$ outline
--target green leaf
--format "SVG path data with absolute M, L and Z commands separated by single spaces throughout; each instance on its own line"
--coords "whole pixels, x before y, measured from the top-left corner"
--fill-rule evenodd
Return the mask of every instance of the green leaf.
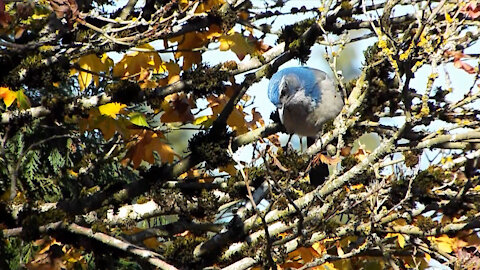
M 139 126 L 149 127 L 148 123 L 147 123 L 145 115 L 141 113 L 137 112 L 133 112 L 128 115 L 130 119 L 131 122 L 136 125 Z
M 59 149 L 55 148 L 50 152 L 50 156 L 49 154 L 48 159 L 54 171 L 54 172 L 58 174 L 60 171 L 65 165 L 65 160 L 63 156 L 58 150 Z
M 17 104 L 18 108 L 23 109 L 27 109 L 31 107 L 31 104 L 28 98 L 24 93 L 23 90 L 18 90 L 17 92 L 16 90 L 17 100 Z
M 38 150 L 32 150 L 34 151 L 29 151 L 24 162 L 24 168 L 23 175 L 26 179 L 28 183 L 31 188 L 35 188 L 35 183 L 33 182 L 38 171 L 39 171 L 40 163 L 41 163 L 40 156 L 40 151 Z
M 216 120 L 210 115 L 206 115 L 208 116 L 201 116 L 196 118 L 193 122 L 194 125 L 200 125 L 207 128 L 211 126 L 212 125 L 214 120 Z

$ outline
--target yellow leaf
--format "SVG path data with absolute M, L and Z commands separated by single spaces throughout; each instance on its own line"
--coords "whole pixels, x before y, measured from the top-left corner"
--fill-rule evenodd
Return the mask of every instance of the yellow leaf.
M 421 47 L 426 45 L 427 43 L 428 45 L 428 41 L 424 33 L 422 33 L 420 37 L 420 41 L 418 42 L 417 46 Z
M 179 75 L 181 70 L 179 65 L 171 60 L 170 61 L 162 64 L 163 68 L 168 72 L 168 76 L 165 78 L 158 80 L 157 82 L 159 86 L 163 86 L 165 85 L 174 83 L 180 80 L 180 75 Z
M 174 38 L 169 41 L 174 42 L 178 42 L 177 51 L 174 56 L 177 58 L 183 57 L 183 65 L 182 69 L 187 70 L 191 68 L 193 64 L 197 64 L 201 62 L 202 58 L 202 55 L 200 51 L 192 51 L 195 49 L 201 48 L 208 43 L 208 40 L 204 33 L 198 32 L 189 32 L 184 35 Z
M 192 169 L 182 174 L 177 178 L 181 179 L 194 178 L 198 178 L 202 176 L 201 170 L 196 169 Z
M 453 251 L 454 245 L 456 241 L 454 238 L 451 238 L 446 235 L 441 235 L 443 236 L 435 237 L 428 237 L 428 240 L 434 243 L 440 251 L 447 253 L 451 253 Z
M 232 176 L 236 175 L 237 171 L 234 166 L 233 164 L 229 164 L 226 166 L 220 166 L 218 169 L 221 171 L 227 172 L 228 174 Z
M 196 7 L 195 13 L 202 13 L 208 11 L 210 11 L 213 7 L 217 7 L 225 3 L 225 0 L 208 0 L 204 1 L 201 1 L 197 8 Z
M 17 97 L 17 93 L 11 90 L 7 87 L 0 87 L 0 98 L 3 99 L 4 102 L 7 107 L 8 107 L 14 102 Z
M 352 190 L 356 190 L 365 188 L 364 187 L 364 185 L 362 184 L 355 184 L 357 185 L 353 185 L 349 188 Z
M 398 234 L 397 237 L 397 242 L 402 250 L 405 246 L 405 238 L 402 234 Z
M 113 75 L 120 78 L 125 79 L 132 77 L 138 80 L 148 80 L 151 73 L 162 73 L 166 71 L 165 67 L 159 55 L 152 46 L 148 44 L 145 44 L 138 47 L 137 48 L 142 51 L 135 51 L 127 53 L 113 68 Z
M 425 254 L 425 258 L 427 262 L 430 262 L 431 258 L 430 254 L 426 253 Z
M 98 108 L 95 108 L 90 110 L 88 118 L 81 118 L 79 121 L 80 132 L 89 131 L 96 129 L 100 129 L 105 139 L 108 140 L 117 132 L 125 138 L 129 138 L 129 131 L 126 126 L 131 125 L 131 122 L 124 118 L 115 119 L 109 116 L 103 115 L 102 116 Z
M 444 14 L 445 12 L 445 18 L 448 23 L 452 23 L 453 21 L 453 20 L 447 11 L 445 10 Z
M 245 115 L 246 115 L 243 111 L 243 106 L 239 105 L 236 105 L 232 112 L 227 120 L 227 124 L 239 135 L 246 133 L 248 130 L 247 123 L 245 119 Z M 219 114 L 220 114 L 229 99 L 227 95 L 223 94 L 219 96 L 211 96 L 207 98 L 210 104 L 209 104 L 214 114 L 214 119 Z
M 149 127 L 149 124 L 147 123 L 145 115 L 139 112 L 133 112 L 128 115 L 131 122 L 136 125 L 139 126 Z
M 333 263 L 329 262 L 325 263 L 316 268 L 313 269 L 326 270 L 335 270 L 337 269 Z
M 243 60 L 246 55 L 254 52 L 255 48 L 252 44 L 248 42 L 247 38 L 242 35 L 242 34 L 236 32 L 231 35 L 224 35 L 219 38 L 220 46 L 220 50 L 223 51 L 232 50 L 237 56 L 240 60 Z
M 49 15 L 45 14 L 34 14 L 30 17 L 34 20 L 41 20 L 47 17 Z
M 116 118 L 116 115 L 120 113 L 120 112 L 123 108 L 128 107 L 124 104 L 123 104 L 116 102 L 112 102 L 114 103 L 108 103 L 104 105 L 99 106 L 99 110 L 101 115 L 105 115 L 109 116 L 113 118 Z
M 312 247 L 318 254 L 322 254 L 326 253 L 326 249 L 325 245 L 320 242 L 315 242 L 312 246 Z
M 78 177 L 78 173 L 70 169 L 68 169 L 67 172 L 69 175 L 75 178 Z
M 222 30 L 220 26 L 216 24 L 213 24 L 209 26 L 209 29 L 207 33 L 206 32 L 206 37 L 209 39 L 214 39 L 222 36 L 223 34 Z
M 103 72 L 107 73 L 112 65 L 113 67 L 113 61 L 104 53 L 100 59 L 96 54 L 91 54 L 80 57 L 76 62 L 82 70 L 77 71 L 79 72 L 78 78 L 79 82 L 80 90 L 83 90 L 88 87 L 91 83 L 93 79 L 96 86 L 100 85 L 99 84 L 99 73 Z
M 192 123 L 192 124 L 197 125 L 202 125 L 202 124 L 210 119 L 210 116 L 199 116 L 201 117 L 197 117 Z M 479 187 L 480 189 L 480 186 L 476 186 Z
M 334 265 L 333 268 L 325 268 L 325 270 L 329 270 L 342 269 L 342 270 L 347 269 L 355 269 L 352 265 L 352 260 L 337 260 L 331 263 Z M 368 269 L 370 270 L 370 268 Z M 382 267 L 381 269 L 383 269 Z

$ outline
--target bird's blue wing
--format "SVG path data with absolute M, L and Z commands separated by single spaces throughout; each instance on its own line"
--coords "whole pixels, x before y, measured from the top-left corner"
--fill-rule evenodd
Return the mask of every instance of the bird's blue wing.
M 276 72 L 271 78 L 269 82 L 268 91 L 268 97 L 273 104 L 277 106 L 280 104 L 280 93 L 279 86 L 282 76 L 279 72 Z

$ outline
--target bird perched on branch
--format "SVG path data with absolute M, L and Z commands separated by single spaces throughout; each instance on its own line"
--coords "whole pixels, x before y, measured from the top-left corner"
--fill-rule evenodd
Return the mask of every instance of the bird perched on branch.
M 303 136 L 307 136 L 307 141 L 314 142 L 322 128 L 324 123 L 336 117 L 340 112 L 344 104 L 342 96 L 335 85 L 334 81 L 323 71 L 306 67 L 291 67 L 280 70 L 271 77 L 268 88 L 268 96 L 272 103 L 277 106 L 279 114 L 280 120 L 288 132 Z M 325 177 L 328 176 L 328 167 L 324 164 L 320 164 L 324 172 L 316 172 L 312 169 L 310 173 L 311 182 L 323 182 Z M 319 174 L 318 177 L 311 177 L 314 173 Z M 312 178 L 324 178 L 322 179 L 314 179 Z M 325 168 L 327 169 L 325 176 Z
M 268 88 L 268 96 L 272 103 L 277 106 L 282 124 L 286 127 L 287 132 L 309 137 L 316 137 L 321 130 L 324 123 L 336 117 L 340 112 L 344 104 L 341 93 L 337 89 L 333 80 L 323 71 L 306 67 L 289 67 L 281 70 L 274 74 L 270 80 Z

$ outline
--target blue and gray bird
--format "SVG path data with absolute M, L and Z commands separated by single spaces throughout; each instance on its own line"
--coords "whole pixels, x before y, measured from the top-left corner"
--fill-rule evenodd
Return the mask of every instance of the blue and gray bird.
M 334 81 L 323 71 L 311 68 L 303 67 L 290 67 L 279 71 L 273 75 L 269 82 L 268 93 L 269 98 L 274 105 L 276 105 L 279 113 L 280 120 L 289 133 L 294 133 L 301 136 L 307 136 L 307 144 L 311 145 L 319 135 L 324 123 L 336 117 L 340 112 L 344 104 L 342 96 L 335 85 Z M 311 168 L 309 172 L 311 184 L 317 186 L 323 183 L 329 174 L 328 165 L 323 162 Z
M 272 103 L 277 106 L 281 122 L 289 133 L 294 133 L 303 136 L 311 137 L 315 138 L 321 130 L 324 123 L 336 117 L 340 112 L 344 104 L 342 96 L 335 85 L 334 81 L 323 71 L 306 67 L 290 67 L 281 70 L 274 74 L 270 80 L 268 88 L 268 96 Z

